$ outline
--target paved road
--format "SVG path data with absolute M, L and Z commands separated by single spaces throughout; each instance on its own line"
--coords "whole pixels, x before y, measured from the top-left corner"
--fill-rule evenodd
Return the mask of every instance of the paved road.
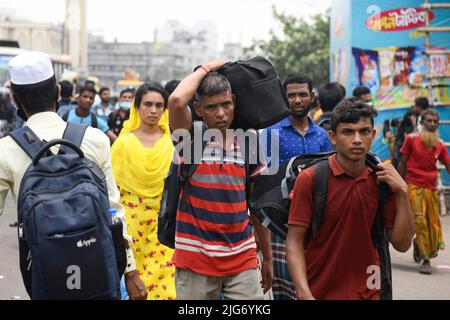
M 419 264 L 414 263 L 412 256 L 412 249 L 403 254 L 392 251 L 394 294 L 394 299 L 441 299 L 450 300 L 450 254 L 449 250 L 441 252 L 438 258 L 432 260 L 433 275 L 423 275 L 418 273 Z M 22 282 L 19 267 L 17 236 L 15 228 L 9 227 L 9 224 L 15 221 L 15 208 L 12 203 L 11 199 L 8 199 L 4 213 L 0 218 L 0 300 L 19 299 L 29 299 Z M 450 216 L 446 216 L 441 218 L 443 225 L 445 242 L 450 247 Z
M 393 267 L 393 284 L 394 298 L 402 300 L 406 299 L 421 300 L 437 299 L 438 300 L 450 300 L 450 214 L 440 218 L 443 225 L 443 231 L 444 241 L 447 245 L 447 249 L 440 252 L 438 257 L 431 260 L 432 268 L 432 275 L 423 275 L 418 272 L 420 265 L 414 262 L 412 256 L 412 248 L 406 253 L 399 253 L 391 249 L 391 255 Z
M 3 214 L 0 217 L 0 300 L 21 299 L 19 300 L 29 299 L 28 295 L 22 282 L 19 265 L 17 230 L 16 228 L 9 227 L 10 224 L 16 221 L 16 209 L 12 202 L 12 198 L 8 198 Z

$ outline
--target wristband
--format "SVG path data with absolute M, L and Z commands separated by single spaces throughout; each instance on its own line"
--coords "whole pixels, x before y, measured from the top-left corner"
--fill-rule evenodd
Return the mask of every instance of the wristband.
M 194 69 L 194 72 L 198 70 L 198 69 L 202 69 L 207 75 L 209 72 L 203 65 L 200 65 L 198 66 Z

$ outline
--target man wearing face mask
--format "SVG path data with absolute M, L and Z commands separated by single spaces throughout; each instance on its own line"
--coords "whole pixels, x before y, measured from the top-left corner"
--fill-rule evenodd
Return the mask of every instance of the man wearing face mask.
M 108 120 L 108 125 L 114 133 L 118 136 L 122 130 L 124 122 L 129 119 L 130 114 L 130 110 L 135 93 L 135 89 L 129 88 L 128 89 L 122 90 L 120 94 L 119 100 L 116 106 L 117 106 L 115 111 L 109 115 Z
M 302 154 L 324 152 L 332 150 L 332 146 L 325 130 L 320 127 L 308 116 L 314 96 L 313 89 L 313 81 L 306 75 L 298 73 L 287 77 L 284 82 L 283 86 L 288 98 L 288 102 L 291 109 L 291 115 L 278 123 L 265 130 L 262 135 L 262 144 L 266 149 L 267 159 L 271 159 L 271 136 L 275 134 L 275 140 L 279 142 L 279 166 L 293 157 Z M 273 275 L 273 295 L 275 300 L 296 300 L 296 295 L 295 286 L 289 274 L 287 264 L 286 255 L 285 240 L 272 233 Z

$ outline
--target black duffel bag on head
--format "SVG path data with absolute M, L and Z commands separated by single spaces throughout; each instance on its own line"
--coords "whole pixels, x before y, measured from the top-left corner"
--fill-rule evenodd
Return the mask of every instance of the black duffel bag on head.
M 228 79 L 231 85 L 233 94 L 236 94 L 236 108 L 233 122 L 230 128 L 246 130 L 252 128 L 257 130 L 269 127 L 290 115 L 290 110 L 287 98 L 280 80 L 277 75 L 273 66 L 269 61 L 262 57 L 256 57 L 246 61 L 239 61 L 227 63 L 217 71 Z

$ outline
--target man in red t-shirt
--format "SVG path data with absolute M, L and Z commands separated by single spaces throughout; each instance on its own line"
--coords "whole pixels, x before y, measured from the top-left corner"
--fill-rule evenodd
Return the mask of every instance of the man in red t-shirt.
M 409 196 L 414 215 L 414 219 L 416 226 L 416 238 L 414 241 L 414 260 L 419 263 L 423 258 L 423 263 L 419 272 L 425 274 L 431 274 L 431 268 L 430 259 L 436 257 L 440 249 L 444 249 L 444 245 L 441 225 L 438 212 L 439 207 L 438 194 L 436 191 L 436 184 L 438 176 L 438 171 L 436 165 L 436 161 L 438 160 L 445 165 L 447 171 L 450 172 L 450 158 L 447 148 L 444 144 L 438 137 L 437 131 L 439 124 L 439 113 L 432 109 L 426 109 L 421 116 L 421 122 L 422 127 L 421 132 L 417 135 L 408 135 L 400 151 L 402 155 L 398 168 L 399 172 L 405 179 L 408 184 L 409 192 Z
M 377 113 L 374 108 L 354 98 L 348 98 L 339 103 L 332 115 L 332 126 L 329 132 L 330 140 L 336 148 L 337 153 L 328 159 L 330 168 L 327 195 L 321 226 L 316 237 L 311 237 L 310 231 L 313 212 L 313 182 L 315 174 L 315 166 L 308 168 L 299 174 L 293 190 L 287 238 L 287 252 L 289 271 L 294 282 L 298 299 L 380 299 L 379 281 L 371 282 L 374 276 L 379 280 L 380 260 L 377 250 L 372 241 L 371 232 L 375 219 L 378 205 L 379 193 L 378 182 L 385 182 L 390 188 L 391 194 L 384 208 L 383 224 L 388 230 L 388 239 L 396 250 L 404 252 L 409 249 L 414 232 L 414 224 L 408 199 L 406 183 L 391 165 L 380 163 L 374 173 L 365 163 L 366 155 L 370 150 L 375 134 L 373 118 Z

